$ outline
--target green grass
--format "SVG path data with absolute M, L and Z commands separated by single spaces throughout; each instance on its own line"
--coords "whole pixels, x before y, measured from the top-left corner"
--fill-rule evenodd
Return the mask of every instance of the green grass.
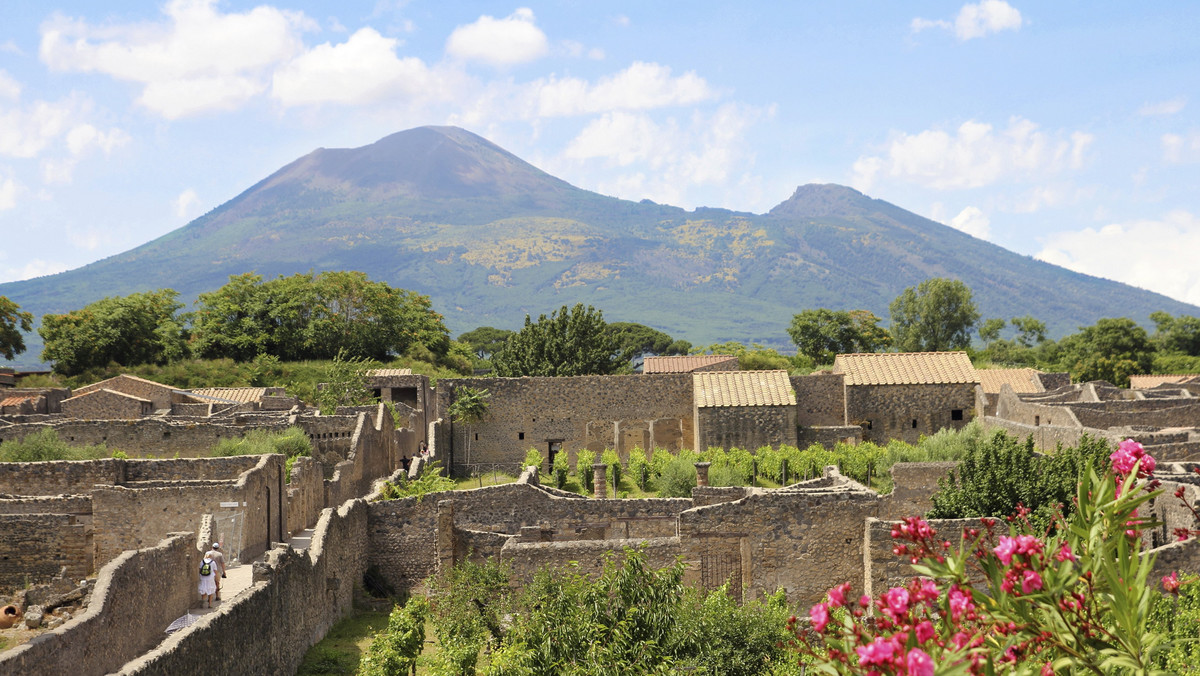
M 371 609 L 356 609 L 351 616 L 336 623 L 325 638 L 308 650 L 296 676 L 324 675 L 351 675 L 356 673 L 360 657 L 367 649 L 375 633 L 386 628 L 389 612 Z

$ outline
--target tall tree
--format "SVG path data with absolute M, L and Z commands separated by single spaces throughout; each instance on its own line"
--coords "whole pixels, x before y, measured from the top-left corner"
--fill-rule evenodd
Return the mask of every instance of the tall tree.
M 814 365 L 829 364 L 837 354 L 875 352 L 887 348 L 891 343 L 891 336 L 879 324 L 880 319 L 866 310 L 838 311 L 821 308 L 806 310 L 793 316 L 788 332 L 798 349 L 798 353 L 809 358 Z
M 487 414 L 488 408 L 487 400 L 490 395 L 488 390 L 466 386 L 455 388 L 453 392 L 454 399 L 448 408 L 447 412 L 454 423 L 464 424 L 467 443 L 465 464 L 470 462 L 472 437 L 471 426 L 482 419 Z
M 474 353 L 475 357 L 481 360 L 486 360 L 502 348 L 505 342 L 517 333 L 510 330 L 500 329 L 488 326 L 482 326 L 458 336 L 457 341 L 468 345 Z
M 1047 335 L 1047 329 L 1046 324 L 1030 315 L 1025 315 L 1021 317 L 1015 317 L 1011 319 L 1011 324 L 1017 331 L 1016 342 L 1025 348 L 1029 348 L 1046 341 Z
M 1128 387 L 1130 375 L 1149 373 L 1152 368 L 1155 350 L 1146 331 L 1130 318 L 1103 318 L 1092 326 L 1082 328 L 1080 332 L 1063 338 L 1058 344 L 1061 365 L 1071 372 L 1074 380 L 1080 381 L 1102 380 L 1121 387 Z
M 916 287 L 908 287 L 889 305 L 894 343 L 899 350 L 907 352 L 952 350 L 965 348 L 970 344 L 971 334 L 980 317 L 969 288 L 961 281 L 942 278 L 931 278 L 922 282 Z
M 1000 332 L 1006 327 L 1006 320 L 999 318 L 991 318 L 986 320 L 979 326 L 978 333 L 981 339 L 988 346 L 1000 339 Z
M 270 353 L 274 325 L 270 316 L 270 303 L 260 275 L 251 273 L 230 276 L 229 282 L 215 291 L 200 294 L 195 304 L 197 308 L 192 314 L 192 350 L 197 356 L 208 359 L 231 358 L 240 362 L 250 361 L 259 355 Z
M 1156 323 L 1156 330 L 1152 338 L 1158 349 L 1163 352 L 1182 354 L 1192 356 L 1200 356 L 1200 318 L 1187 315 L 1174 317 L 1165 312 L 1158 311 L 1151 314 L 1150 319 Z
M 4 296 L 0 296 L 0 353 L 6 360 L 12 360 L 18 354 L 24 352 L 26 348 L 22 333 L 32 331 L 32 324 L 33 318 L 31 313 L 21 311 L 19 305 Z
M 564 305 L 548 317 L 543 314 L 534 323 L 527 314 L 522 330 L 508 340 L 502 349 L 493 356 L 493 366 L 497 375 L 502 377 L 604 375 L 615 373 L 622 364 L 616 357 L 616 342 L 607 331 L 602 312 L 591 307 L 578 304 L 569 309 Z
M 42 325 L 38 330 L 44 341 L 43 360 L 53 362 L 55 371 L 67 375 L 75 375 L 89 368 L 105 366 L 111 362 L 126 366 L 148 363 L 162 364 L 182 358 L 185 352 L 185 335 L 175 313 L 184 306 L 176 300 L 179 293 L 171 289 L 161 289 L 153 292 L 137 293 L 122 297 L 108 297 L 66 314 L 47 314 L 42 317 Z
M 650 355 L 685 355 L 692 345 L 686 341 L 676 341 L 669 335 L 663 332 L 641 324 L 629 322 L 615 322 L 607 325 L 607 331 L 616 341 L 620 361 L 630 362 L 639 357 Z

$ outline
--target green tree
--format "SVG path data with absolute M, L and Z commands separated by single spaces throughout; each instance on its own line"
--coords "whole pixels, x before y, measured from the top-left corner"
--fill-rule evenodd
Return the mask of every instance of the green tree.
M 748 347 L 736 341 L 728 341 L 724 343 L 719 343 L 691 349 L 692 354 L 732 355 L 738 358 L 738 369 L 743 370 L 790 370 L 798 368 L 811 368 L 815 365 L 805 356 L 797 354 L 794 358 L 781 354 L 777 350 L 757 344 Z
M 879 324 L 880 319 L 866 310 L 838 311 L 821 308 L 813 310 L 805 310 L 793 316 L 788 332 L 801 354 L 807 357 L 816 365 L 831 363 L 837 354 L 874 352 L 887 348 L 891 343 L 891 336 Z
M 472 439 L 471 426 L 482 419 L 487 414 L 488 408 L 487 400 L 490 395 L 489 390 L 463 386 L 456 388 L 453 392 L 453 401 L 448 408 L 448 414 L 455 423 L 464 424 L 467 443 L 466 463 L 470 463 L 471 443 Z
M 650 355 L 675 355 L 686 354 L 691 346 L 687 341 L 676 341 L 669 335 L 663 332 L 641 324 L 629 322 L 615 322 L 607 325 L 607 331 L 616 342 L 619 359 L 623 362 L 631 362 L 639 357 Z
M 513 331 L 486 326 L 482 326 L 458 336 L 457 341 L 469 346 L 478 360 L 487 360 L 502 348 L 505 342 L 517 333 Z
M 547 316 L 542 314 L 534 323 L 527 314 L 523 329 L 507 341 L 502 349 L 493 355 L 493 365 L 496 375 L 503 377 L 605 375 L 614 373 L 622 366 L 616 355 L 616 342 L 607 331 L 602 312 L 591 307 L 578 304 L 569 309 L 565 306 Z
M 377 362 L 354 356 L 347 356 L 344 351 L 339 351 L 325 368 L 323 378 L 316 395 L 318 407 L 323 415 L 332 415 L 338 406 L 361 406 L 370 404 L 375 401 L 369 386 L 368 371 L 379 366 Z
M 10 361 L 18 354 L 24 352 L 26 348 L 22 333 L 32 331 L 32 314 L 20 311 L 20 306 L 4 296 L 0 296 L 0 355 Z
M 142 364 L 163 364 L 183 358 L 186 346 L 184 333 L 176 312 L 184 306 L 176 300 L 178 293 L 170 289 L 161 289 L 153 292 L 137 293 L 122 297 L 108 297 L 66 314 L 48 314 L 43 316 L 39 333 L 44 341 L 43 360 L 53 362 L 55 371 L 65 375 L 73 375 L 89 368 L 105 366 L 111 362 L 126 366 Z
M 1191 356 L 1200 356 L 1200 318 L 1187 315 L 1173 317 L 1167 313 L 1160 311 L 1150 314 L 1150 319 L 1155 322 L 1156 328 L 1152 340 L 1160 352 L 1175 353 Z
M 1006 324 L 1005 320 L 998 318 L 991 318 L 984 321 L 979 327 L 978 332 L 981 339 L 988 346 L 1000 339 L 1000 332 L 1005 328 Z
M 1063 338 L 1058 344 L 1060 364 L 1078 381 L 1102 380 L 1120 387 L 1128 387 L 1130 375 L 1149 373 L 1152 368 L 1155 350 L 1146 331 L 1129 318 L 1102 318 L 1095 325 L 1082 328 L 1080 332 Z
M 961 281 L 942 278 L 931 278 L 922 282 L 916 287 L 908 287 L 889 305 L 894 343 L 898 349 L 905 352 L 936 351 L 963 349 L 969 346 L 972 331 L 980 317 L 969 288 Z
M 274 325 L 270 315 L 271 304 L 261 276 L 251 273 L 231 275 L 227 284 L 212 292 L 199 294 L 192 317 L 192 349 L 194 354 L 205 359 L 231 358 L 242 363 L 271 351 Z
M 1016 342 L 1027 349 L 1045 342 L 1047 335 L 1047 328 L 1045 323 L 1029 315 L 1019 317 L 1015 317 L 1010 320 L 1012 325 L 1017 331 Z

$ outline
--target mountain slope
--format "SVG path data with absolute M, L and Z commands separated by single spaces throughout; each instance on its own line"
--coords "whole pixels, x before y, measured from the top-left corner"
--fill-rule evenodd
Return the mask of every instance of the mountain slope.
M 42 278 L 0 285 L 0 291 L 37 315 L 67 311 L 104 296 L 164 287 L 175 288 L 188 303 L 199 293 L 219 287 L 231 275 L 253 270 L 265 276 L 335 269 L 360 269 L 375 279 L 431 295 L 454 333 L 487 324 L 516 328 L 525 316 L 576 302 L 592 303 L 611 320 L 639 321 L 700 344 L 729 339 L 787 345 L 786 328 L 793 313 L 810 307 L 864 308 L 886 318 L 888 303 L 904 288 L 934 275 L 960 278 L 973 289 L 984 317 L 1031 314 L 1046 321 L 1054 335 L 1063 335 L 1105 316 L 1129 316 L 1144 323 L 1151 311 L 1200 315 L 1200 308 L 1117 283 L 1075 273 L 1010 252 L 841 185 L 808 185 L 764 215 L 703 208 L 690 211 L 645 201 L 636 203 L 579 189 L 538 169 L 474 134 L 452 127 L 425 127 L 402 132 L 357 149 L 319 149 L 288 165 L 192 223 L 137 248 L 78 269 Z M 32 345 L 23 362 L 35 362 L 40 348 Z

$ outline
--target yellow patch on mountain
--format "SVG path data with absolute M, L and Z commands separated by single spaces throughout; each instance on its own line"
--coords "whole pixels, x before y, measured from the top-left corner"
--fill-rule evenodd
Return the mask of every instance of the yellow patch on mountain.
M 563 273 L 554 283 L 555 288 L 562 288 L 588 285 L 612 277 L 619 276 L 619 271 L 606 267 L 602 263 L 592 262 L 576 264 Z
M 738 258 L 752 258 L 758 249 L 771 247 L 775 243 L 768 238 L 766 230 L 762 228 L 752 229 L 750 221 L 744 218 L 736 217 L 727 221 L 719 222 L 707 220 L 689 220 L 669 230 L 678 244 L 707 253 L 718 253 L 727 252 Z

